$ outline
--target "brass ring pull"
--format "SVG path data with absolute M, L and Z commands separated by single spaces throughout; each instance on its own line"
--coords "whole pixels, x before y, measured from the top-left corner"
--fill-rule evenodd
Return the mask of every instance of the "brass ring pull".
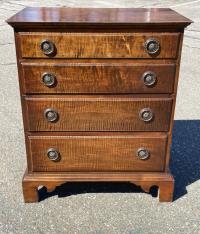
M 151 109 L 149 108 L 143 108 L 139 113 L 139 117 L 142 121 L 147 122 L 149 122 L 153 119 L 154 115 Z
M 56 76 L 52 73 L 48 73 L 46 72 L 42 74 L 42 78 L 41 79 L 44 85 L 48 87 L 51 87 L 55 85 L 56 81 Z
M 57 112 L 58 111 L 56 111 L 52 109 L 49 108 L 44 111 L 44 115 L 48 122 L 53 122 L 57 121 L 59 116 Z
M 136 156 L 139 157 L 140 160 L 145 160 L 149 158 L 150 156 L 150 152 L 146 149 L 143 147 L 142 147 L 138 149 L 136 153 Z
M 60 160 L 60 154 L 58 150 L 57 152 L 57 150 L 53 148 L 49 148 L 47 152 L 47 154 L 48 158 L 52 161 L 56 161 Z
M 49 40 L 46 39 L 42 41 L 40 45 L 40 47 L 42 51 L 45 55 L 51 55 L 55 53 L 55 47 L 54 43 Z
M 160 50 L 160 43 L 155 39 L 151 38 L 147 40 L 144 45 L 145 49 L 148 53 L 148 54 L 152 55 L 157 54 Z
M 150 71 L 145 72 L 142 76 L 142 80 L 145 86 L 149 87 L 155 85 L 157 81 L 157 77 L 155 73 Z

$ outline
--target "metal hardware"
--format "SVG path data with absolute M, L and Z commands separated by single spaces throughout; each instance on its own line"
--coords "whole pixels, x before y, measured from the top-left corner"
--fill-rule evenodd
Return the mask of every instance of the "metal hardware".
M 44 115 L 48 122 L 56 122 L 54 121 L 58 120 L 59 115 L 58 115 L 57 111 L 54 110 L 49 108 L 50 109 L 46 109 L 44 112 Z
M 139 116 L 142 121 L 146 122 L 150 122 L 153 118 L 154 115 L 153 114 L 152 110 L 149 108 L 144 108 L 139 112 Z
M 53 148 L 49 148 L 47 152 L 47 154 L 48 158 L 52 161 L 56 161 L 60 160 L 60 154 L 58 150 L 57 152 L 57 150 Z
M 138 159 L 144 160 L 148 159 L 150 156 L 150 152 L 146 149 L 142 147 L 138 149 L 136 153 L 136 156 L 140 158 Z
M 42 74 L 42 82 L 43 82 L 45 86 L 49 87 L 53 87 L 51 86 L 55 85 L 56 81 L 56 76 L 52 73 L 48 73 L 46 72 Z
M 160 44 L 156 39 L 150 38 L 152 39 L 149 39 L 146 41 L 144 46 L 147 52 L 152 55 L 158 53 L 160 49 Z
M 155 73 L 150 71 L 145 72 L 142 76 L 142 79 L 145 85 L 148 86 L 152 86 L 156 83 L 157 79 L 157 77 Z
M 42 50 L 45 55 L 52 55 L 55 51 L 55 47 L 54 43 L 50 41 L 45 39 L 45 40 L 42 41 L 40 45 L 41 50 Z

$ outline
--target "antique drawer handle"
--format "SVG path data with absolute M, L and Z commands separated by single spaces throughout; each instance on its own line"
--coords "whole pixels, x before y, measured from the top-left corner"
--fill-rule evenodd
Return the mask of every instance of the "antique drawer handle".
M 152 110 L 149 108 L 143 108 L 139 113 L 139 117 L 142 121 L 146 122 L 150 122 L 153 118 L 154 115 L 153 114 Z
M 47 154 L 48 158 L 52 161 L 59 161 L 60 159 L 60 154 L 58 150 L 57 152 L 57 150 L 53 148 L 49 148 L 47 152 Z
M 46 72 L 42 74 L 42 82 L 43 82 L 45 86 L 50 87 L 54 86 L 56 83 L 56 76 L 52 73 L 48 73 Z
M 51 55 L 55 53 L 55 47 L 54 43 L 50 41 L 45 39 L 45 40 L 42 41 L 40 45 L 41 50 L 42 50 L 45 55 Z
M 150 152 L 146 149 L 142 147 L 138 149 L 136 153 L 136 156 L 139 157 L 140 160 L 145 160 L 149 158 L 150 156 Z
M 50 109 L 46 109 L 44 112 L 44 115 L 48 122 L 53 122 L 57 121 L 59 116 L 57 112 L 57 111 L 54 110 L 49 108 Z
M 158 53 L 160 49 L 160 43 L 155 39 L 151 38 L 146 41 L 144 46 L 147 52 L 152 55 Z
M 142 76 L 142 80 L 146 87 L 147 86 L 151 86 L 155 85 L 155 84 L 157 81 L 157 77 L 155 73 L 150 71 L 145 72 Z

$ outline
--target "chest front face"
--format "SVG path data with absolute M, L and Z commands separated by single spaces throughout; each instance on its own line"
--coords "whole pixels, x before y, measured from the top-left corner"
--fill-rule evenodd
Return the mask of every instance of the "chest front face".
M 183 33 L 184 28 L 192 22 L 169 9 L 101 9 L 41 8 L 27 8 L 7 21 L 14 27 L 15 34 L 19 79 L 26 144 L 28 169 L 23 180 L 23 186 L 25 202 L 33 202 L 38 200 L 37 187 L 42 184 L 51 190 L 56 186 L 67 181 L 127 181 L 140 185 L 146 192 L 154 185 L 160 187 L 160 201 L 171 201 L 173 196 L 173 178 L 168 171 L 172 130 L 179 70 Z

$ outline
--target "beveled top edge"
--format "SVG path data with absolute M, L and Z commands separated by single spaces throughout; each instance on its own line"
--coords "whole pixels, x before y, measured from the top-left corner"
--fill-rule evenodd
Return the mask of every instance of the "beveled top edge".
M 181 15 L 175 11 L 169 8 L 78 8 L 56 7 L 27 7 L 22 10 L 7 20 L 7 23 L 14 27 L 21 27 L 19 28 L 28 27 L 53 27 L 51 28 L 60 27 L 71 27 L 75 26 L 82 27 L 98 26 L 105 27 L 116 25 L 121 26 L 133 26 L 137 27 L 162 26 L 185 27 L 192 23 L 191 20 Z

